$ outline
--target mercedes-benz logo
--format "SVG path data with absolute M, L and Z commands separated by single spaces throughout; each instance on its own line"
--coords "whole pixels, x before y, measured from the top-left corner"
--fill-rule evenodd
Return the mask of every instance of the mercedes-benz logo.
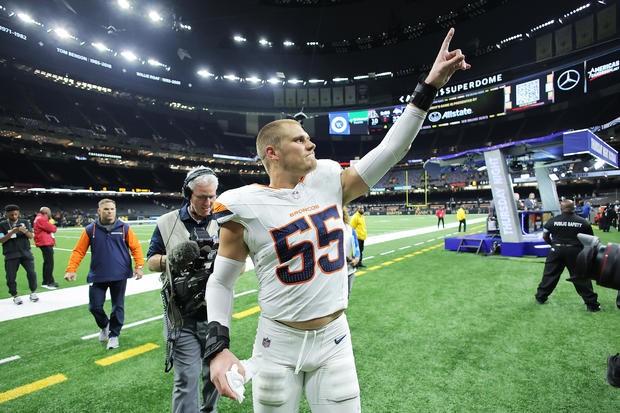
M 436 122 L 439 121 L 442 117 L 442 116 L 440 112 L 432 112 L 428 115 L 428 119 L 432 122 Z
M 567 70 L 560 75 L 557 80 L 557 86 L 560 90 L 567 91 L 572 89 L 577 86 L 580 80 L 580 75 L 578 71 L 573 69 L 569 69 L 571 70 Z

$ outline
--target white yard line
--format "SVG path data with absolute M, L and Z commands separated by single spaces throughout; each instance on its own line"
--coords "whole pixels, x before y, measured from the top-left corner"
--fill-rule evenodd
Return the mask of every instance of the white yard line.
M 20 359 L 21 357 L 19 355 L 15 355 L 7 358 L 1 359 L 0 360 L 0 364 L 8 363 L 9 362 Z

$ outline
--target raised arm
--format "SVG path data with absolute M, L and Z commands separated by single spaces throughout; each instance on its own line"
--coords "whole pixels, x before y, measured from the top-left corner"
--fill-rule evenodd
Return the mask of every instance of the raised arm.
M 449 46 L 454 33 L 453 27 L 446 36 L 430 71 L 425 80 L 417 85 L 409 104 L 399 119 L 390 129 L 381 143 L 362 158 L 356 165 L 346 169 L 341 175 L 341 181 L 343 192 L 343 205 L 366 193 L 369 189 L 380 180 L 382 176 L 406 154 L 425 120 L 426 112 L 429 108 L 438 89 L 445 85 L 457 70 L 466 70 L 470 67 L 460 49 L 450 51 Z

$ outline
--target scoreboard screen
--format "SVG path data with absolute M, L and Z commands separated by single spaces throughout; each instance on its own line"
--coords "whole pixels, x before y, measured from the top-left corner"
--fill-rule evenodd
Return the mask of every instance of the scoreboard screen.
M 620 84 L 620 47 L 601 56 L 555 68 L 551 71 L 538 73 L 483 89 L 473 90 L 448 96 L 436 99 L 429 110 L 422 129 L 427 129 L 468 123 L 497 117 L 541 106 L 578 98 L 589 92 L 601 90 Z M 406 103 L 394 106 L 376 108 L 350 112 L 335 112 L 329 114 L 330 126 L 330 134 L 347 135 L 364 135 L 385 132 L 393 125 L 405 110 Z
M 586 81 L 586 89 L 588 92 L 602 89 L 620 83 L 620 51 L 615 52 L 610 54 L 586 61 L 585 73 Z
M 363 111 L 345 112 L 338 112 L 330 113 L 329 116 L 330 134 L 337 135 L 368 135 L 368 110 L 361 110 Z
M 557 102 L 567 101 L 573 99 L 581 97 L 585 92 L 584 62 L 567 67 L 554 71 L 554 101 Z
M 505 86 L 505 108 L 506 112 L 524 110 L 539 106 L 553 102 L 554 95 L 553 82 L 553 73 L 548 73 L 539 75 L 513 82 Z
M 453 125 L 472 122 L 486 119 L 504 114 L 504 92 L 503 87 L 495 87 L 493 88 L 484 90 L 446 99 L 435 101 L 429 110 L 424 124 L 423 129 Z
M 380 108 L 368 110 L 368 128 L 370 133 L 375 133 L 388 130 L 399 118 L 404 110 L 405 106 L 399 106 Z

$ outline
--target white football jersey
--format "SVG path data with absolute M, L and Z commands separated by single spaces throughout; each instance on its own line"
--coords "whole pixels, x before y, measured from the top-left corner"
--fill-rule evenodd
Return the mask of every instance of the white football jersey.
M 248 246 L 259 282 L 259 304 L 263 316 L 273 320 L 288 321 L 305 321 L 325 316 L 347 307 L 347 269 L 344 248 L 344 224 L 342 218 L 341 166 L 332 160 L 317 160 L 317 168 L 304 177 L 293 189 L 283 189 L 255 184 L 227 191 L 218 198 L 214 208 L 214 215 L 220 225 L 229 221 L 237 222 L 245 227 L 244 240 Z

